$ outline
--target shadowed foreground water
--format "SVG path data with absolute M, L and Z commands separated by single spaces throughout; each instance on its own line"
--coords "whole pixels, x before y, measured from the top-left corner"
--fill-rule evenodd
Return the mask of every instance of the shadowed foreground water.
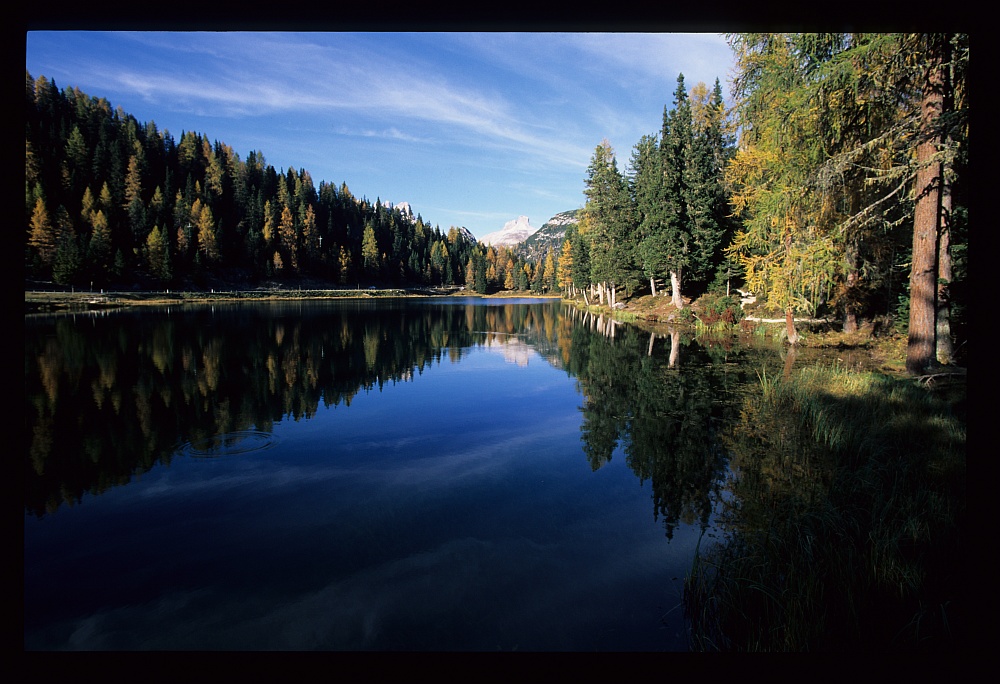
M 24 532 L 24 645 L 26 649 L 153 650 L 682 651 L 689 648 L 680 593 L 700 535 L 712 535 L 711 517 L 726 462 L 713 436 L 731 393 L 755 371 L 680 339 L 586 317 L 558 302 L 455 300 L 443 301 L 338 302 L 194 307 L 112 314 L 26 317 L 27 457 Z

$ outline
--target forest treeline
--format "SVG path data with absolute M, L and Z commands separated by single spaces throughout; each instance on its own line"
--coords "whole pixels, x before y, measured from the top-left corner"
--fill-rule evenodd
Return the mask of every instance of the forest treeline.
M 597 145 L 584 180 L 586 201 L 578 224 L 569 227 L 562 245 L 535 262 L 509 248 L 484 247 L 458 226 L 444 232 L 397 208 L 353 196 L 346 184 L 314 183 L 306 169 L 277 171 L 255 150 L 244 160 L 227 145 L 190 131 L 179 139 L 73 87 L 60 90 L 47 77 L 26 75 L 26 190 L 24 250 L 28 277 L 79 286 L 206 285 L 212 278 L 240 282 L 309 277 L 340 284 L 465 285 L 476 291 L 517 290 L 554 291 L 616 307 L 619 291 L 627 297 L 666 286 L 677 310 L 706 291 L 727 293 L 739 285 L 785 316 L 788 342 L 796 343 L 795 315 L 836 316 L 850 333 L 865 321 L 893 318 L 908 334 L 907 369 L 920 374 L 936 363 L 951 364 L 963 340 L 968 220 L 965 181 L 968 167 L 967 34 L 746 33 L 727 36 L 736 58 L 731 107 L 727 110 L 718 78 L 711 89 L 701 82 L 688 90 L 681 74 L 659 131 L 640 138 L 623 170 L 607 140 Z
M 554 284 L 554 266 L 549 259 L 549 273 L 507 248 L 487 247 L 477 242 L 465 228 L 451 226 L 446 232 L 401 208 L 354 196 L 346 185 L 321 181 L 317 188 L 307 169 L 276 170 L 259 150 L 242 157 L 228 145 L 193 131 L 182 132 L 179 141 L 152 121 L 142 123 L 101 97 L 90 96 L 71 86 L 60 90 L 53 80 L 26 72 L 26 227 L 24 243 L 26 278 L 82 287 L 204 287 L 213 282 L 250 285 L 264 281 L 310 278 L 342 286 L 378 283 L 389 285 L 467 285 L 479 292 L 501 289 L 540 290 Z
M 795 315 L 840 317 L 847 333 L 878 317 L 894 317 L 908 332 L 907 370 L 919 374 L 936 363 L 951 364 L 962 319 L 967 262 L 968 209 L 964 185 L 968 170 L 967 34 L 744 33 L 727 36 L 736 58 L 732 109 L 726 110 L 718 79 L 711 91 L 701 82 L 689 91 L 679 74 L 671 110 L 665 108 L 660 133 L 643 136 L 635 145 L 627 165 L 620 171 L 615 152 L 605 139 L 594 151 L 585 182 L 586 204 L 578 227 L 568 232 L 560 257 L 559 284 L 569 295 L 615 305 L 619 290 L 629 296 L 639 288 L 656 295 L 658 282 L 668 283 L 675 308 L 707 291 L 725 292 L 738 285 L 784 314 L 788 342 L 796 343 Z

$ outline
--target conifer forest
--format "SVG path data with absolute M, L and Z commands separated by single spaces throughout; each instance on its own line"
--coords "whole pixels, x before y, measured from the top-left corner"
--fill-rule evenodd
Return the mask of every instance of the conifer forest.
M 314 280 L 337 287 L 462 285 L 481 293 L 506 290 L 558 292 L 611 306 L 638 293 L 668 296 L 678 310 L 703 293 L 741 288 L 786 317 L 788 342 L 796 342 L 795 316 L 834 316 L 848 332 L 867 320 L 892 319 L 908 331 L 907 370 L 916 374 L 937 363 L 952 363 L 966 337 L 969 136 L 967 86 L 968 34 L 742 33 L 727 36 L 736 64 L 727 101 L 721 82 L 688 84 L 681 73 L 660 123 L 630 149 L 627 161 L 605 140 L 597 144 L 582 184 L 585 201 L 577 223 L 538 260 L 513 248 L 482 245 L 459 225 L 443 229 L 386 202 L 353 195 L 346 182 L 314 181 L 307 169 L 275 169 L 259 149 L 242 153 L 203 132 L 182 131 L 177 138 L 151 121 L 141 122 L 99 96 L 26 72 L 25 228 L 22 232 L 26 282 L 96 289 L 206 288 L 222 282 L 246 288 L 265 282 Z

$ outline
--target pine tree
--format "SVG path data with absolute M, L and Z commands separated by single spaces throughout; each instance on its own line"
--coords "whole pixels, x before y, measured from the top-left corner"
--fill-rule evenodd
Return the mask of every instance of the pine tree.
M 219 260 L 220 254 L 217 238 L 215 221 L 210 207 L 202 204 L 200 200 L 195 200 L 192 210 L 192 218 L 197 232 L 198 252 L 202 257 L 205 264 L 211 264 Z
M 140 162 L 138 155 L 131 155 L 125 180 L 124 195 L 124 206 L 135 245 L 141 244 L 145 237 L 146 211 L 142 198 L 142 192 Z
M 47 268 L 51 268 L 57 247 L 56 230 L 42 199 L 37 199 L 31 219 L 30 235 L 28 243 L 36 252 L 42 264 Z
M 545 285 L 544 262 L 539 262 L 534 269 L 531 285 L 532 291 L 539 293 L 543 291 Z
M 487 262 L 484 256 L 477 250 L 473 254 L 474 266 L 474 288 L 477 293 L 484 294 L 487 292 L 488 285 L 486 272 L 487 268 Z
M 347 283 L 351 265 L 349 255 L 342 244 L 338 252 L 338 276 L 339 282 L 343 285 Z
M 82 263 L 79 244 L 72 220 L 69 213 L 62 204 L 56 209 L 55 228 L 56 250 L 52 265 L 52 275 L 55 282 L 62 284 L 68 284 L 77 280 L 80 274 Z
M 662 163 L 664 172 L 664 227 L 662 233 L 663 244 L 661 249 L 665 256 L 666 266 L 670 277 L 672 302 L 677 309 L 683 308 L 682 284 L 686 269 L 690 263 L 690 251 L 693 246 L 692 241 L 688 200 L 688 175 L 685 171 L 691 154 L 692 137 L 690 104 L 685 87 L 683 74 L 678 74 L 674 97 L 674 108 L 668 115 L 665 111 L 661 140 Z
M 699 114 L 697 124 L 692 116 L 692 134 L 684 169 L 685 205 L 687 222 L 688 241 L 687 278 L 689 282 L 707 283 L 715 268 L 726 224 L 720 220 L 720 206 L 725 203 L 722 169 L 719 165 L 717 124 L 714 107 L 708 99 L 707 88 L 703 83 L 699 83 L 694 92 L 702 93 L 698 106 Z
M 474 259 L 471 255 L 466 264 L 465 273 L 465 286 L 471 289 L 475 289 L 475 263 Z
M 151 273 L 160 278 L 164 279 L 163 267 L 167 245 L 165 235 L 160 229 L 158 225 L 154 225 L 146 239 L 146 258 L 148 267 Z
M 379 256 L 373 224 L 369 222 L 365 226 L 362 241 L 362 262 L 366 274 L 370 276 L 374 276 L 378 273 L 379 260 Z
M 607 291 L 610 306 L 614 306 L 616 289 L 621 284 L 628 286 L 635 282 L 634 250 L 630 240 L 630 200 L 626 183 L 618 169 L 613 149 L 605 138 L 597 147 L 588 168 L 585 191 L 587 201 L 584 211 L 591 222 L 591 281 L 601 285 L 603 291 Z
M 636 210 L 638 223 L 637 238 L 637 259 L 645 276 L 649 279 L 651 294 L 656 296 L 656 279 L 665 273 L 667 261 L 666 242 L 666 210 L 663 159 L 655 136 L 644 135 L 634 147 L 630 164 L 631 172 L 629 179 L 632 200 Z
M 528 291 L 531 280 L 531 273 L 530 264 L 524 264 L 522 267 L 517 269 L 516 286 L 519 291 Z
M 302 245 L 306 253 L 310 260 L 316 260 L 319 256 L 319 242 L 320 238 L 316 229 L 316 216 L 312 205 L 305 205 L 305 209 L 300 221 L 301 227 Z
M 591 284 L 590 249 L 590 240 L 588 232 L 589 219 L 584 211 L 580 217 L 576 230 L 568 230 L 567 235 L 571 243 L 572 267 L 572 283 L 577 290 L 584 291 Z
M 97 281 L 103 283 L 112 266 L 112 247 L 110 230 L 103 210 L 99 210 L 93 215 L 92 230 L 87 253 L 87 261 L 93 275 Z
M 516 284 L 515 279 L 514 268 L 512 267 L 507 269 L 505 274 L 504 281 L 504 288 L 507 290 L 513 290 Z
M 96 201 L 90 188 L 86 186 L 81 202 L 81 207 L 80 218 L 86 225 L 92 225 L 93 221 L 93 216 L 95 209 Z
M 263 226 L 262 233 L 264 242 L 266 246 L 270 247 L 277 233 L 275 217 L 270 200 L 266 200 L 264 205 L 263 212 Z
M 556 278 L 558 287 L 565 292 L 567 297 L 573 297 L 573 281 L 572 277 L 573 269 L 572 242 L 568 238 L 564 240 L 558 261 Z
M 557 285 L 557 281 L 556 266 L 552 250 L 549 250 L 546 256 L 544 264 L 543 284 L 545 291 L 550 291 L 556 289 Z
M 74 124 L 65 146 L 65 157 L 69 174 L 67 190 L 71 195 L 75 195 L 79 192 L 79 188 L 84 185 L 89 174 L 89 152 L 86 142 L 78 124 Z
M 282 208 L 280 220 L 278 227 L 278 234 L 282 252 L 288 256 L 287 267 L 288 265 L 294 273 L 298 271 L 298 238 L 296 230 L 296 226 L 291 209 L 287 205 Z
M 60 238 L 53 265 L 53 280 L 60 284 L 69 284 L 78 279 L 83 265 L 78 241 L 72 231 L 69 231 Z

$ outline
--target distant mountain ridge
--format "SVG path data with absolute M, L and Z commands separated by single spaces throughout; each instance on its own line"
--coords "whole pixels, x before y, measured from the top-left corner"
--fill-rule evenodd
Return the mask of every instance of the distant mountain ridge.
M 536 260 L 552 249 L 555 255 L 560 252 L 567 228 L 578 223 L 581 208 L 558 213 L 549 219 L 539 228 L 532 227 L 528 217 L 522 216 L 507 222 L 502 229 L 488 234 L 479 239 L 482 244 L 510 247 L 523 257 Z
M 459 227 L 454 227 L 458 234 L 460 238 L 464 240 L 473 245 L 477 244 L 477 239 L 470 230 L 463 226 Z
M 501 230 L 492 232 L 479 238 L 479 241 L 486 245 L 501 246 L 512 246 L 522 242 L 538 230 L 530 225 L 529 218 L 522 215 L 516 219 L 506 222 L 504 226 Z
M 551 251 L 556 255 L 560 254 L 567 229 L 572 225 L 578 225 L 581 208 L 567 211 L 561 212 L 552 217 L 517 247 L 520 253 L 527 258 L 534 260 L 540 259 L 546 252 Z

